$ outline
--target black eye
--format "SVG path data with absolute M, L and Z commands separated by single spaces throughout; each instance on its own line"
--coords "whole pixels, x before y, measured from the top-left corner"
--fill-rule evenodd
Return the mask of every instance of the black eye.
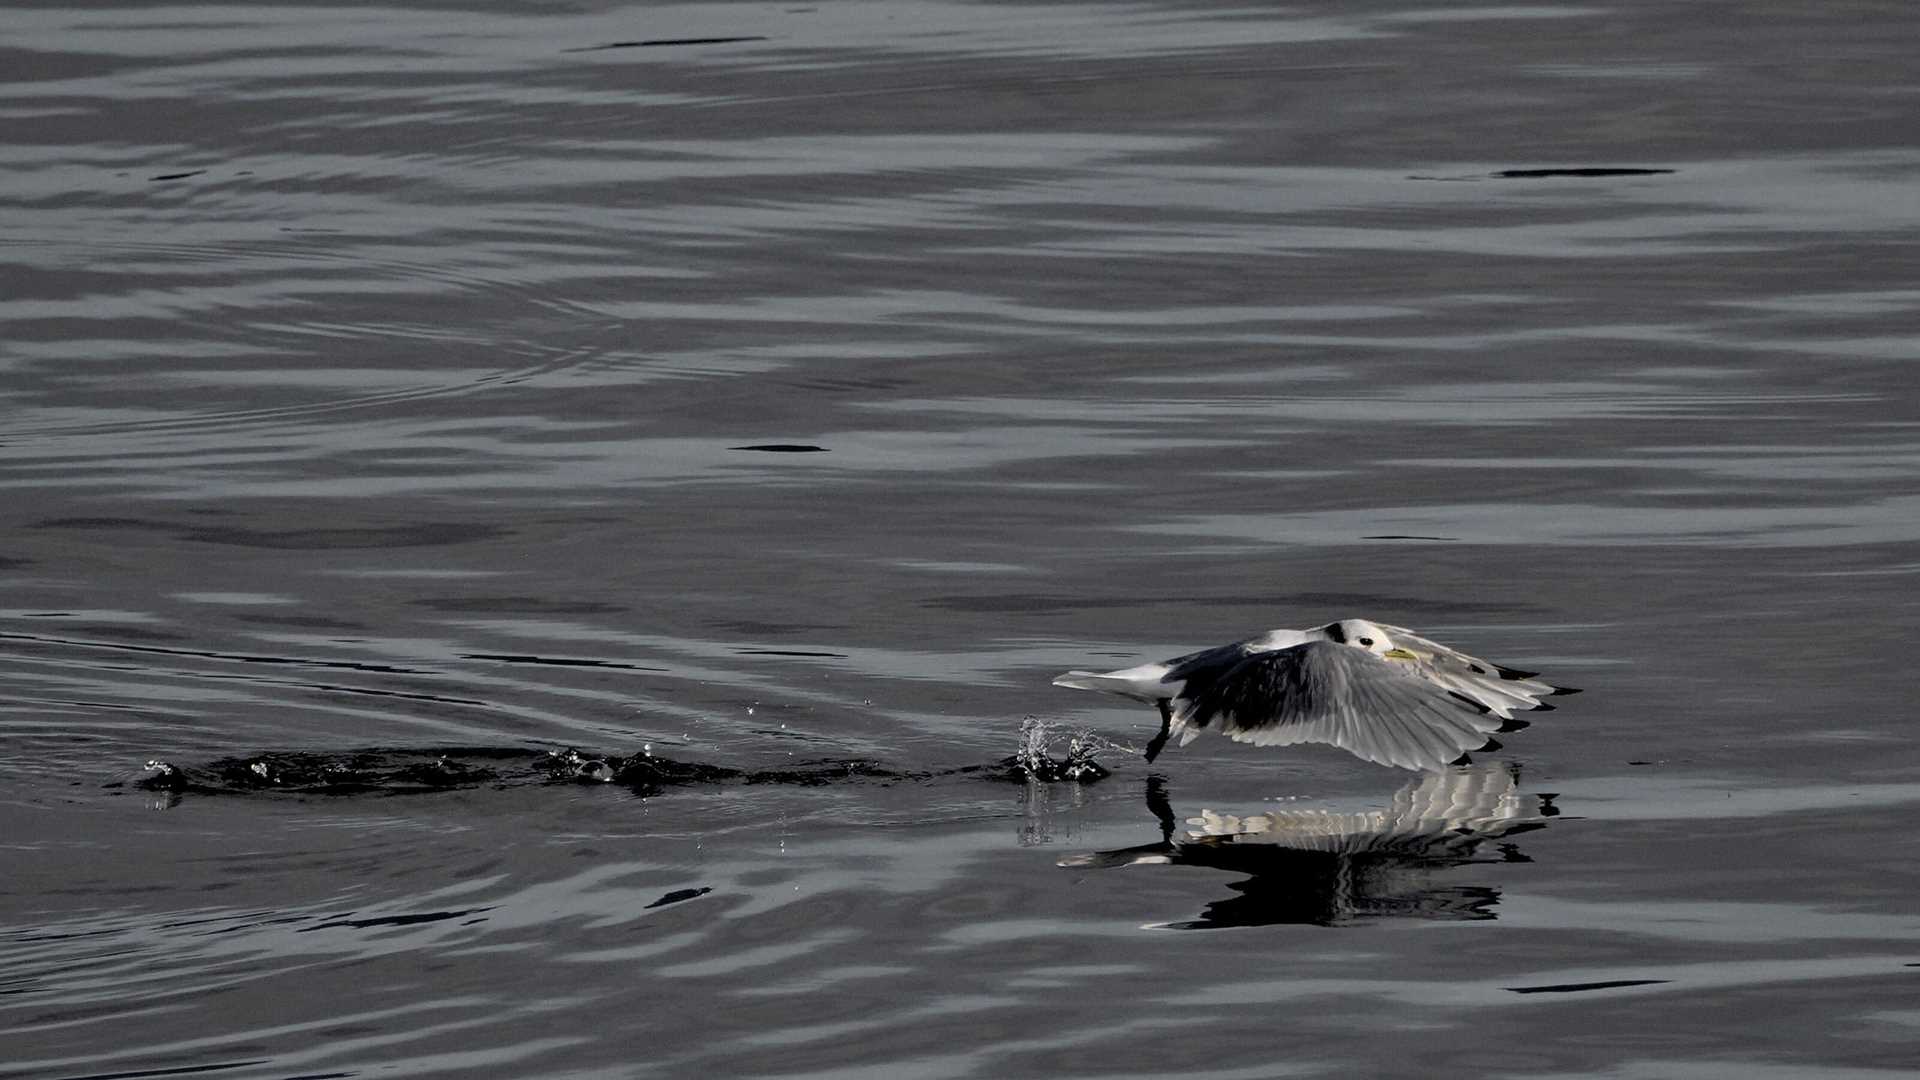
M 1372 646 L 1374 642 L 1371 638 L 1363 637 L 1358 639 L 1360 645 L 1368 647 Z

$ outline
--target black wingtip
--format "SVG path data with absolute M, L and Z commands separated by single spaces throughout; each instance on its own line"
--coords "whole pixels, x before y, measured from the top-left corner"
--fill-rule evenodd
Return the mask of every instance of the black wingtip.
M 1448 694 L 1459 701 L 1475 709 L 1482 715 L 1488 714 L 1492 711 L 1490 707 L 1480 701 L 1449 689 Z
M 1551 704 L 1543 702 L 1538 702 L 1529 707 L 1529 711 L 1555 711 L 1558 707 Z
M 1457 758 L 1447 763 L 1450 766 L 1459 766 L 1473 764 L 1470 755 L 1463 753 Z
M 1486 742 L 1475 752 L 1490 753 L 1503 749 L 1503 744 L 1497 740 L 1489 737 Z
M 1547 696 L 1568 696 L 1584 692 L 1581 688 L 1562 687 L 1554 687 Z
M 1525 680 L 1534 678 L 1540 673 L 1527 671 L 1496 665 L 1496 670 L 1502 679 L 1514 681 Z
M 1515 718 L 1505 720 L 1496 731 L 1500 733 L 1509 734 L 1523 730 L 1531 725 L 1531 721 Z

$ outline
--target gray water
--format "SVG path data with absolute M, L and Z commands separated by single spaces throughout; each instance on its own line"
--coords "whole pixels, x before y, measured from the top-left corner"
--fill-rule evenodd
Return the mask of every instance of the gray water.
M 1906 1077 L 1920 1053 L 1915 632 L 1920 620 L 1920 66 L 1920 15 L 1907 3 L 1497 5 L 1136 3 L 172 4 L 10 5 L 0 30 L 0 1077 L 1717 1077 Z M 1142 746 L 1153 710 L 1049 687 L 1058 670 L 1121 665 L 1347 615 L 1395 622 L 1586 691 L 1459 774 L 1427 781 L 1325 748 L 1259 749 L 1208 738 L 1090 784 L 1004 782 L 1026 716 Z M 862 765 L 842 782 L 672 784 L 479 783 L 424 794 L 139 790 L 140 766 L 280 754 L 543 752 L 572 747 L 757 773 Z M 1469 820 L 1409 811 L 1457 795 L 1482 793 Z

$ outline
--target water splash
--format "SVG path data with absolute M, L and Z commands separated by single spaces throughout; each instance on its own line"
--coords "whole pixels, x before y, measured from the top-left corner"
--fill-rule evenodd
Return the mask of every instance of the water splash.
M 1111 773 L 1094 759 L 1100 754 L 1107 752 L 1132 753 L 1131 749 L 1083 728 L 1073 728 L 1029 715 L 1020 723 L 1018 748 L 1011 761 L 1014 768 L 1028 780 L 1040 782 L 1066 781 L 1090 782 L 1107 777 Z M 1063 737 L 1066 741 L 1064 758 L 1053 756 L 1054 744 Z

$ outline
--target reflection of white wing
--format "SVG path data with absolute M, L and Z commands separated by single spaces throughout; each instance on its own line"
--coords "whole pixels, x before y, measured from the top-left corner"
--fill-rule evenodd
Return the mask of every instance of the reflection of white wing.
M 1431 678 L 1412 662 L 1386 659 L 1363 650 L 1329 642 L 1313 642 L 1248 657 L 1193 697 L 1175 699 L 1173 724 L 1186 740 L 1197 730 L 1216 725 L 1232 739 L 1257 745 L 1289 745 L 1306 742 L 1333 744 L 1370 761 L 1412 769 L 1438 769 L 1485 744 L 1508 714 Z
M 1149 804 L 1162 824 L 1163 840 L 1129 848 L 1061 857 L 1060 866 L 1089 869 L 1151 864 L 1199 867 L 1248 875 L 1230 886 L 1233 895 L 1211 903 L 1194 919 L 1149 925 L 1185 929 L 1300 923 L 1336 925 L 1361 917 L 1414 917 L 1440 919 L 1489 919 L 1500 892 L 1494 885 L 1442 880 L 1444 871 L 1482 861 L 1525 858 L 1501 840 L 1497 853 L 1475 856 L 1484 843 L 1545 824 L 1552 812 L 1543 797 L 1521 793 L 1516 774 L 1495 765 L 1453 769 L 1411 782 L 1375 810 L 1280 810 L 1239 817 L 1207 811 L 1190 820 L 1187 833 L 1175 836 L 1170 808 L 1149 794 Z
M 1430 774 L 1401 788 L 1387 808 L 1357 812 L 1286 810 L 1239 817 L 1206 810 L 1188 821 L 1191 840 L 1273 845 L 1301 850 L 1345 854 L 1400 851 L 1410 852 L 1468 845 L 1545 821 L 1538 796 L 1520 793 L 1515 777 L 1503 767 L 1457 768 Z

